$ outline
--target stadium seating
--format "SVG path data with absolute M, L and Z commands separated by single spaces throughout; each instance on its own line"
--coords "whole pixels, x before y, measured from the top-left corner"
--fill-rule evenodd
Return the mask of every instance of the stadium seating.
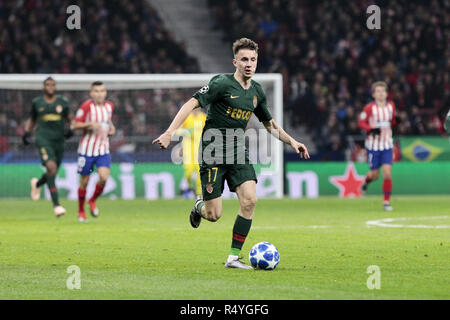
M 225 40 L 230 41 L 244 36 L 257 40 L 261 51 L 258 68 L 258 72 L 281 72 L 284 77 L 285 102 L 291 113 L 284 119 L 292 119 L 292 125 L 306 125 L 317 141 L 321 150 L 339 149 L 343 151 L 349 135 L 358 135 L 357 118 L 364 105 L 371 99 L 370 84 L 378 80 L 386 80 L 390 87 L 388 98 L 395 102 L 402 120 L 398 130 L 402 135 L 414 135 L 421 134 L 434 135 L 443 134 L 442 122 L 450 104 L 450 86 L 448 32 L 448 13 L 450 9 L 448 1 L 401 1 L 389 2 L 389 7 L 385 6 L 384 1 L 377 1 L 381 8 L 382 19 L 381 30 L 369 30 L 366 26 L 368 1 L 295 1 L 291 0 L 225 1 L 208 0 L 209 7 L 217 22 L 216 28 L 222 28 L 225 33 Z

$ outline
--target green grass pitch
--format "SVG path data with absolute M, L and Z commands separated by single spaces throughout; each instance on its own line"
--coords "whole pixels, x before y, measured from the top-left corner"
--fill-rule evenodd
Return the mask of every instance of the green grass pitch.
M 329 197 L 309 200 L 259 200 L 251 230 L 243 249 L 244 261 L 248 262 L 248 253 L 252 245 L 261 241 L 270 241 L 280 250 L 280 263 L 274 271 L 224 269 L 224 264 L 230 248 L 233 223 L 238 210 L 238 200 L 224 200 L 224 214 L 216 224 L 203 220 L 199 229 L 192 229 L 187 218 L 194 201 L 182 200 L 151 201 L 141 200 L 129 201 L 101 199 L 97 203 L 101 211 L 98 219 L 90 218 L 87 224 L 78 223 L 76 219 L 77 201 L 62 201 L 69 213 L 58 219 L 53 216 L 50 201 L 1 200 L 0 219 L 0 299 L 450 299 L 450 196 L 410 197 L 393 197 L 394 212 L 382 212 L 381 196 L 358 199 L 341 199 Z M 69 275 L 67 267 L 77 265 L 81 271 L 81 290 L 69 290 L 66 285 Z M 381 289 L 368 289 L 367 281 L 371 274 L 367 273 L 367 268 L 372 265 L 379 266 Z M 366 221 L 381 220 L 369 227 Z

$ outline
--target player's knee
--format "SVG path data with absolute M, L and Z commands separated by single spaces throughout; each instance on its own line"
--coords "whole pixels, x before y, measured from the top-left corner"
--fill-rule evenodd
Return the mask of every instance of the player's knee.
M 392 178 L 390 171 L 389 173 L 384 173 L 383 175 L 383 179 L 386 180 L 391 180 Z
M 57 168 L 56 164 L 50 163 L 46 165 L 46 166 L 47 175 L 52 176 L 56 176 L 57 172 Z
M 256 195 L 252 196 L 250 196 L 244 197 L 241 201 L 240 206 L 241 204 L 241 209 L 248 212 L 253 211 L 256 205 L 257 201 Z
M 377 172 L 373 172 L 371 176 L 372 180 L 374 181 L 378 179 L 379 177 L 379 173 Z

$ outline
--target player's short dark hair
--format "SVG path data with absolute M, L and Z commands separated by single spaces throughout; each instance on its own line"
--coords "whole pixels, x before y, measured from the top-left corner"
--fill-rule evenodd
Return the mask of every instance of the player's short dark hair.
M 51 80 L 55 82 L 57 82 L 50 76 L 46 78 L 43 82 L 44 86 L 45 85 L 47 81 Z
M 242 49 L 247 49 L 256 51 L 257 54 L 258 52 L 258 44 L 252 40 L 247 38 L 243 38 L 236 40 L 233 44 L 232 48 L 233 50 L 233 54 L 235 55 Z
M 382 81 L 377 81 L 373 83 L 371 87 L 371 92 L 374 93 L 376 88 L 377 87 L 382 86 L 380 87 L 384 87 L 386 91 L 388 90 L 388 86 L 386 82 Z
M 101 81 L 95 81 L 91 84 L 91 88 L 95 86 L 99 86 L 105 84 Z

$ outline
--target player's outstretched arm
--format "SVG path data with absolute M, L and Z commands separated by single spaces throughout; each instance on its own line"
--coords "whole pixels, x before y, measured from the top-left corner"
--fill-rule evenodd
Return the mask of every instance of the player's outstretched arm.
M 285 143 L 290 145 L 296 152 L 298 154 L 302 157 L 306 159 L 310 158 L 307 148 L 305 145 L 299 142 L 294 139 L 288 134 L 272 119 L 273 120 L 268 121 L 264 121 L 263 124 L 269 133 L 281 141 Z
M 169 145 L 173 134 L 183 123 L 192 111 L 196 108 L 200 107 L 198 100 L 193 97 L 182 106 L 178 112 L 167 130 L 157 138 L 158 139 L 153 140 L 152 144 L 158 143 L 161 149 L 166 149 Z

